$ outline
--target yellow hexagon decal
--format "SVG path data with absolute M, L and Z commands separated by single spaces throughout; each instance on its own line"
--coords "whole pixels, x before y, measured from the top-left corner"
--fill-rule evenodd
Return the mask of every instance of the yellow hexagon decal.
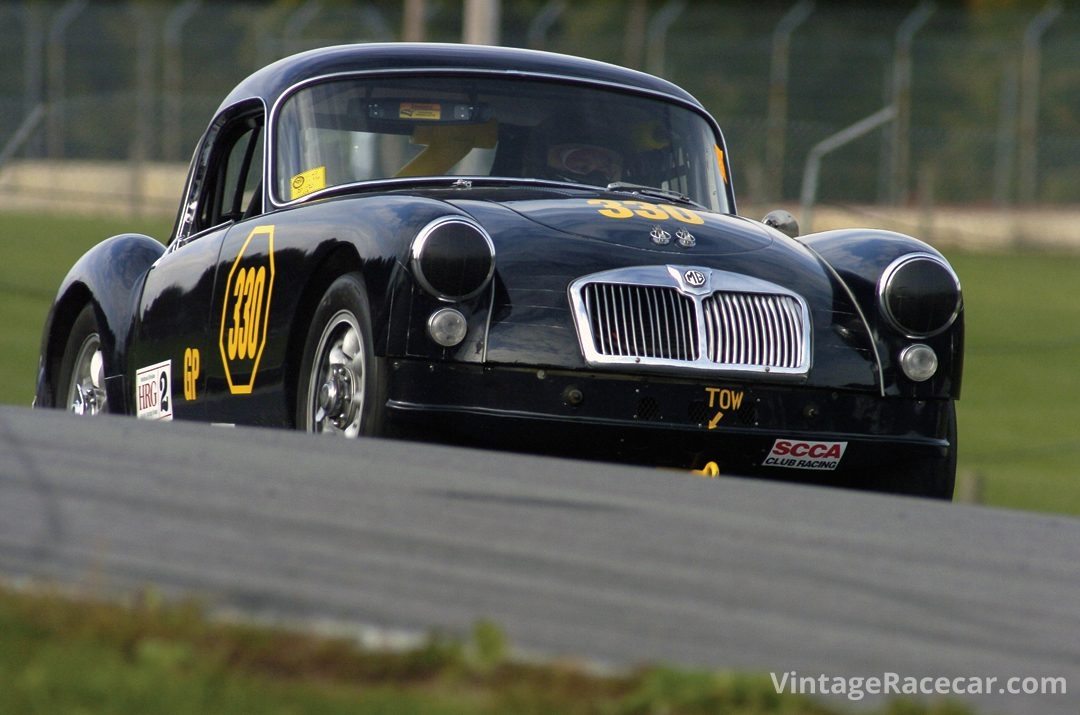
M 251 394 L 266 343 L 275 270 L 274 257 L 274 225 L 254 227 L 243 244 L 229 272 L 225 285 L 219 345 L 229 389 L 232 394 Z

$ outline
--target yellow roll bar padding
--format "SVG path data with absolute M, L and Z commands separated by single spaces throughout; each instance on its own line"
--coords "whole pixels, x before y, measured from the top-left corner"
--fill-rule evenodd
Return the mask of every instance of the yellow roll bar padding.
M 670 145 L 670 138 L 664 133 L 663 128 L 658 121 L 639 122 L 631 128 L 630 134 L 633 146 L 638 151 L 654 150 L 664 148 Z
M 444 174 L 462 159 L 474 148 L 490 149 L 496 147 L 498 135 L 498 123 L 493 119 L 483 124 L 434 124 L 418 126 L 414 129 L 411 139 L 412 144 L 425 146 L 425 149 L 397 172 L 394 177 L 436 176 Z

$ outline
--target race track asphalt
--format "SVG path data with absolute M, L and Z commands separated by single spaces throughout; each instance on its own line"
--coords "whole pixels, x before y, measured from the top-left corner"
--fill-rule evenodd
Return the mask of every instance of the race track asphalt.
M 193 595 L 218 608 L 291 623 L 331 624 L 393 639 L 432 631 L 466 633 L 479 618 L 497 622 L 522 653 L 571 657 L 614 667 L 661 661 L 688 666 L 807 676 L 974 676 L 1067 678 L 1069 695 L 992 696 L 973 700 L 983 713 L 1080 713 L 1080 519 L 728 478 L 709 480 L 683 473 L 375 440 L 350 443 L 279 431 L 146 423 L 110 417 L 87 421 L 54 412 L 0 407 L 0 576 L 86 586 L 112 596 L 152 584 L 169 595 Z

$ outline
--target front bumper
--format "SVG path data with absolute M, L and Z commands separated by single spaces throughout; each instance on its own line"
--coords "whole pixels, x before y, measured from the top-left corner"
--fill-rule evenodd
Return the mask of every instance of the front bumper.
M 724 473 L 856 486 L 850 482 L 869 469 L 949 458 L 953 445 L 948 442 L 948 402 L 886 398 L 870 393 L 708 378 L 701 380 L 500 366 L 487 366 L 394 359 L 390 361 L 388 419 L 392 433 L 411 438 L 563 456 L 693 469 L 714 460 Z

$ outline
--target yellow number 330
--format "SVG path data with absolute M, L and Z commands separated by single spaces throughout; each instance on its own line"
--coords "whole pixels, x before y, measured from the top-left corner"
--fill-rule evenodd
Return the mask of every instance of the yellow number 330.
M 588 205 L 603 206 L 597 211 L 603 216 L 616 219 L 624 219 L 636 216 L 650 220 L 661 221 L 671 218 L 684 223 L 699 225 L 704 223 L 704 219 L 694 211 L 669 204 L 658 205 L 642 201 L 621 201 L 605 199 L 593 199 L 588 201 Z

